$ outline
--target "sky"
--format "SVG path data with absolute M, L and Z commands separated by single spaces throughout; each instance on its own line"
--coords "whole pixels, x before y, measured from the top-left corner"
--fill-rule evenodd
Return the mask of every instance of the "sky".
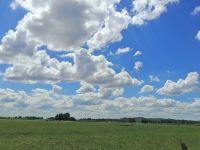
M 199 82 L 200 68 L 199 62 L 200 52 L 200 0 L 194 0 L 101 0 L 45 0 L 0 0 L 0 116 L 24 116 L 31 115 L 49 117 L 62 112 L 70 112 L 73 117 L 80 118 L 100 118 L 145 117 L 160 117 L 167 118 L 200 120 L 200 86 Z

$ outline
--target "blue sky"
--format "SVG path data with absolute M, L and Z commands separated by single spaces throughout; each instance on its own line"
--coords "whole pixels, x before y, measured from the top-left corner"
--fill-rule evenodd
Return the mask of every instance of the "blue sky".
M 0 96 L 0 108 L 7 110 L 1 113 L 5 115 L 23 114 L 27 113 L 32 114 L 49 116 L 55 113 L 54 109 L 58 111 L 69 111 L 77 117 L 83 117 L 89 114 L 92 117 L 122 117 L 127 115 L 134 116 L 139 115 L 150 117 L 155 117 L 159 109 L 161 117 L 173 117 L 174 110 L 176 109 L 183 114 L 183 118 L 194 119 L 200 112 L 196 111 L 200 105 L 199 73 L 200 73 L 199 59 L 200 53 L 200 37 L 197 36 L 200 29 L 200 21 L 199 23 L 200 8 L 198 12 L 199 0 L 194 0 L 190 1 L 184 0 L 171 0 L 165 1 L 161 0 L 153 1 L 125 0 L 121 2 L 114 0 L 111 2 L 102 1 L 98 7 L 94 6 L 93 2 L 67 1 L 58 2 L 50 0 L 45 4 L 38 0 L 29 1 L 14 0 L 16 1 L 7 0 L 9 1 L 0 1 L 0 37 L 2 39 L 0 50 L 0 92 L 4 96 Z M 90 15 L 86 16 L 81 15 L 85 10 L 95 12 L 96 16 Z M 25 103 L 27 108 L 17 108 L 17 103 Z M 49 110 L 43 110 L 41 106 L 48 106 L 51 105 L 53 109 Z M 22 98 L 20 91 L 23 91 L 28 99 L 28 102 Z M 101 3 L 111 7 L 111 9 L 101 7 Z M 137 65 L 136 61 L 140 63 L 138 70 L 134 69 Z M 141 55 L 135 56 L 136 51 L 141 52 Z M 65 98 L 67 103 L 65 108 L 60 107 L 65 104 Z M 4 99 L 13 99 L 12 103 Z M 118 52 L 125 49 L 129 49 L 125 52 Z M 88 27 L 84 26 L 84 23 L 89 23 Z M 151 75 L 154 81 L 149 81 Z M 87 8 L 81 6 L 85 3 Z M 46 11 L 40 8 L 48 8 Z M 13 30 L 12 34 L 7 30 Z M 140 105 L 136 99 L 140 99 Z M 92 116 L 89 112 L 95 112 Z M 34 74 L 35 69 L 39 72 Z M 197 11 L 193 14 L 195 7 Z M 33 43 L 36 49 L 31 46 Z M 133 19 L 141 21 L 139 23 Z M 152 102 L 152 106 L 147 105 Z M 105 116 L 101 116 L 103 111 Z M 113 64 L 109 66 L 108 62 Z M 131 110 L 132 114 L 127 111 Z

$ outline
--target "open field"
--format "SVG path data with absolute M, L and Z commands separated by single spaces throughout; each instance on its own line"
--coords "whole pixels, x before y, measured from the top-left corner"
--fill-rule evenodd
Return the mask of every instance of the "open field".
M 185 143 L 186 143 L 191 150 L 200 150 L 200 126 L 196 125 L 169 125 L 147 124 L 139 124 L 117 123 L 102 123 L 70 122 L 56 122 L 36 121 L 4 120 L 0 120 L 0 150 L 180 150 L 180 139 Z

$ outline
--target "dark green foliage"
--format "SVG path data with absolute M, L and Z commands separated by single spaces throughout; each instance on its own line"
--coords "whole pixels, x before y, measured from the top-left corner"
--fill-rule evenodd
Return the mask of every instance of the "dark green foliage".
M 128 122 L 132 123 L 130 122 L 143 123 L 148 123 L 163 124 L 167 124 L 165 123 L 172 124 L 200 124 L 200 121 L 183 120 L 168 119 L 160 118 L 147 118 L 141 117 L 138 117 L 134 118 L 129 118 L 113 119 L 103 119 L 105 118 L 99 119 L 85 118 L 79 119 L 79 121 L 94 122 Z
M 43 120 L 43 117 L 29 116 L 21 117 L 23 116 L 17 116 L 13 117 L 0 117 L 0 119 L 4 119 L 17 120 L 15 119 L 24 120 Z
M 187 145 L 181 140 L 180 142 L 181 146 L 181 150 L 189 150 Z
M 59 114 L 58 114 L 53 118 L 54 117 L 50 118 L 47 119 L 51 120 L 64 121 L 75 121 L 77 120 L 73 117 L 71 117 L 69 113 L 63 113 L 65 114 L 61 113 Z

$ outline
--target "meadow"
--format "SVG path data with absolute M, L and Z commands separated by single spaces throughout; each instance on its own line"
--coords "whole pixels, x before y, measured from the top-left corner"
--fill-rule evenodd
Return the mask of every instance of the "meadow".
M 78 122 L 36 121 L 12 120 L 0 120 L 0 150 L 181 150 L 180 142 L 181 139 L 191 150 L 200 150 L 200 126 L 196 125 L 180 125 L 158 124 L 147 124 L 125 123 L 94 122 Z

